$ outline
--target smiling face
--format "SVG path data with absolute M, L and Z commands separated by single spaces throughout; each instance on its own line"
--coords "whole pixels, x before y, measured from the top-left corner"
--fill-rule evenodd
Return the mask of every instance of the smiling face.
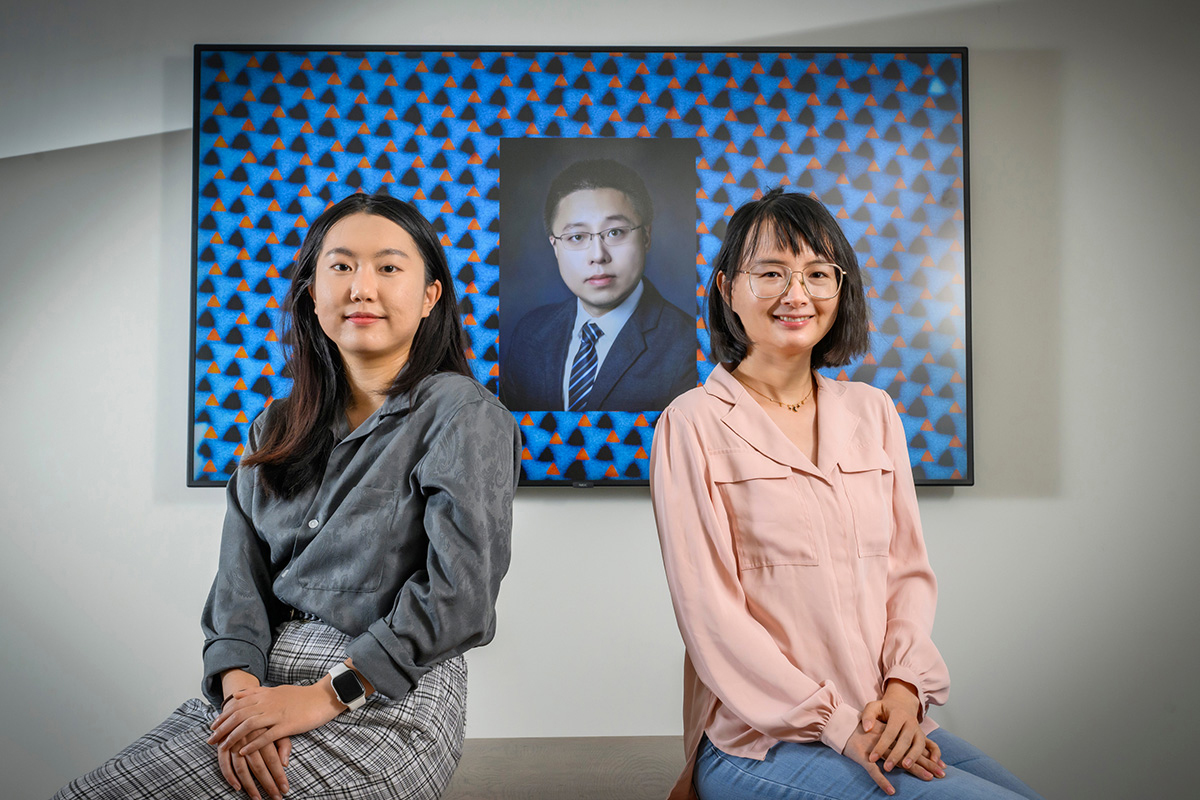
M 440 281 L 426 284 L 424 263 L 416 244 L 407 231 L 387 218 L 373 214 L 357 213 L 343 218 L 329 229 L 318 255 L 313 282 L 309 289 L 321 329 L 334 342 L 347 365 L 394 365 L 394 374 L 406 363 L 411 345 L 421 320 L 428 316 L 441 294 Z
M 644 272 L 646 253 L 650 243 L 649 228 L 640 228 L 629 235 L 619 244 L 605 243 L 600 236 L 592 236 L 585 249 L 570 250 L 558 239 L 549 239 L 555 250 L 561 277 L 568 289 L 579 298 L 585 310 L 593 317 L 601 316 L 619 305 L 634 291 Z M 567 195 L 560 201 L 551 227 L 555 236 L 561 237 L 575 233 L 590 234 L 620 227 L 636 227 L 642 224 L 628 196 L 620 190 L 609 188 L 579 190 Z
M 781 248 L 769 231 L 763 231 L 749 258 L 742 264 L 731 282 L 720 276 L 719 287 L 742 324 L 750 342 L 745 360 L 764 358 L 775 360 L 790 360 L 798 357 L 811 358 L 812 349 L 828 334 L 837 317 L 839 298 L 814 299 L 805 291 L 799 274 L 793 275 L 790 286 L 781 296 L 767 299 L 757 297 L 751 289 L 748 271 L 760 274 L 786 274 L 787 268 L 796 273 L 829 262 L 824 258 L 816 255 L 806 243 L 797 253 Z

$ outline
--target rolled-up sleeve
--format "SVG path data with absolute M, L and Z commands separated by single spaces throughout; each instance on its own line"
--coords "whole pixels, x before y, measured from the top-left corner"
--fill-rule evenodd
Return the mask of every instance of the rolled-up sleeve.
M 656 425 L 651 462 L 651 494 L 665 568 L 676 617 L 689 657 L 701 681 L 737 717 L 756 730 L 776 739 L 799 742 L 821 741 L 840 753 L 859 721 L 860 711 L 846 703 L 832 680 L 816 681 L 800 670 L 780 648 L 768 630 L 750 613 L 745 591 L 739 579 L 737 560 L 727 511 L 708 473 L 703 446 L 694 424 L 674 407 L 666 409 Z
M 919 692 L 921 718 L 929 706 L 945 704 L 949 690 L 949 672 L 931 637 L 937 601 L 937 583 L 929 562 L 921 528 L 916 495 L 902 423 L 890 401 L 885 400 L 887 424 L 885 449 L 894 463 L 892 495 L 895 528 L 889 551 L 887 594 L 887 626 L 882 653 L 883 676 L 885 680 L 896 679 L 912 684 Z
M 425 501 L 423 520 L 428 547 L 425 565 L 402 584 L 391 610 L 350 643 L 347 650 L 356 668 L 383 694 L 394 699 L 404 696 L 433 664 L 491 640 L 495 630 L 495 606 L 501 581 L 509 566 L 513 500 L 521 454 L 521 436 L 512 415 L 497 403 L 483 399 L 465 404 L 449 419 L 415 470 L 414 478 Z
M 243 506 L 243 497 L 252 497 L 254 476 L 238 468 L 226 486 L 227 507 L 221 538 L 218 570 L 202 613 L 201 624 L 205 639 L 203 651 L 204 676 L 202 683 L 203 695 L 218 708 L 222 700 L 221 674 L 230 669 L 242 669 L 254 675 L 262 682 L 266 677 L 267 656 L 273 638 L 267 604 L 273 600 L 266 544 L 259 538 L 249 516 Z M 252 429 L 250 447 L 255 443 Z

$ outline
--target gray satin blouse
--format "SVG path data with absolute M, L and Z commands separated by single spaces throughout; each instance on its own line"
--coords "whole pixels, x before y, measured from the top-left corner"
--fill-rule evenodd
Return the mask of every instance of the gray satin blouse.
M 312 615 L 353 637 L 346 654 L 381 694 L 401 699 L 432 664 L 492 640 L 495 627 L 495 600 L 509 563 L 512 503 L 520 463 L 521 438 L 513 416 L 489 392 L 470 377 L 444 373 L 425 378 L 412 392 L 389 399 L 352 433 L 343 418 L 322 480 L 294 498 L 280 499 L 262 490 L 256 468 L 238 469 L 229 482 L 218 572 L 202 615 L 205 696 L 218 707 L 221 701 L 220 673 L 241 667 L 264 681 L 273 629 L 295 609 Z M 247 447 L 254 447 L 269 407 L 252 426 Z

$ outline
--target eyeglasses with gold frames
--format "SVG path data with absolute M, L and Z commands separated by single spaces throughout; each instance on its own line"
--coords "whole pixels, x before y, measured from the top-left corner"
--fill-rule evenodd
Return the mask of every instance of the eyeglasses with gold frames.
M 748 270 L 737 270 L 748 275 L 750 288 L 753 294 L 760 299 L 771 299 L 783 295 L 790 287 L 794 276 L 799 276 L 802 286 L 812 299 L 831 299 L 839 294 L 845 272 L 840 266 L 830 263 L 815 263 L 807 266 L 802 270 L 794 270 L 778 265 L 760 265 Z

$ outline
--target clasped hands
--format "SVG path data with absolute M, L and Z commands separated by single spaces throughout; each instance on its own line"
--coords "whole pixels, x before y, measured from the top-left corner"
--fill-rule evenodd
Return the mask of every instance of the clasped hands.
M 896 791 L 885 775 L 898 766 L 925 781 L 945 777 L 945 767 L 938 745 L 923 734 L 918 722 L 919 700 L 915 687 L 898 680 L 888 682 L 882 699 L 867 704 L 861 715 L 861 722 L 847 742 L 842 753 L 864 768 L 880 788 L 891 796 Z M 879 765 L 880 760 L 884 761 L 882 771 Z
M 290 736 L 310 731 L 331 720 L 344 709 L 332 694 L 332 690 L 321 682 L 310 686 L 287 685 L 272 687 L 259 686 L 257 679 L 247 673 L 226 676 L 223 682 L 227 698 L 220 714 L 211 725 L 213 732 L 207 741 L 217 748 L 218 763 L 223 776 L 235 791 L 244 790 L 254 800 L 261 799 L 256 782 L 269 797 L 279 800 L 289 789 L 285 772 L 291 749 Z

